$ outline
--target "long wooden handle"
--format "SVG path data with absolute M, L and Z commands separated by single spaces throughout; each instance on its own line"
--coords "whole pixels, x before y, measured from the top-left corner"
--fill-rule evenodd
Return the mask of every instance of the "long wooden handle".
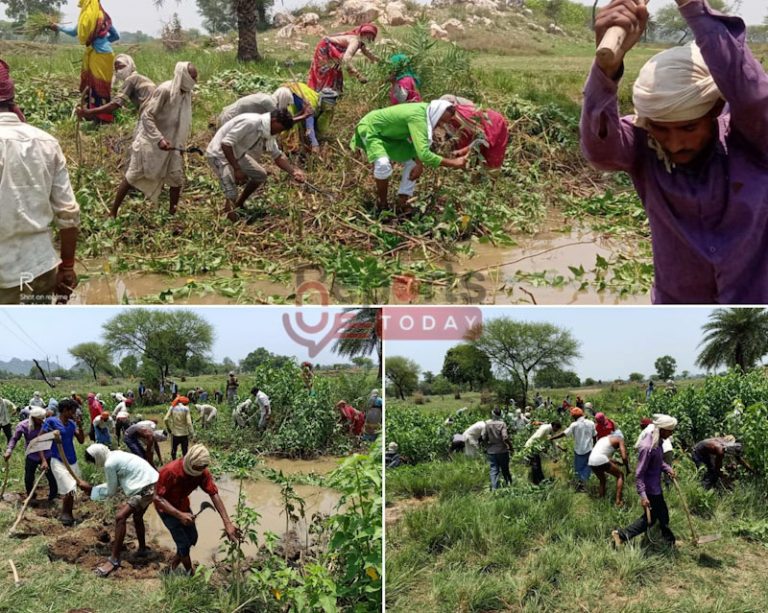
M 685 498 L 679 485 L 675 477 L 671 479 L 676 489 L 684 508 L 691 532 L 692 534 L 694 545 L 698 545 L 698 539 L 693 525 L 692 520 Z
M 5 474 L 2 488 L 0 491 L 0 500 L 3 497 L 6 489 L 9 477 L 10 469 L 9 462 L 7 458 L 5 461 Z
M 616 57 L 625 41 L 627 34 L 626 30 L 618 26 L 611 26 L 605 33 L 596 50 L 596 62 L 602 68 L 608 68 L 614 65 Z M 648 0 L 635 0 L 640 4 L 647 5 Z
M 34 483 L 31 491 L 24 503 L 20 512 L 15 522 L 9 531 L 9 536 L 13 533 L 21 520 L 26 509 L 29 503 L 34 495 L 36 489 L 40 481 L 45 473 L 45 471 L 41 471 Z

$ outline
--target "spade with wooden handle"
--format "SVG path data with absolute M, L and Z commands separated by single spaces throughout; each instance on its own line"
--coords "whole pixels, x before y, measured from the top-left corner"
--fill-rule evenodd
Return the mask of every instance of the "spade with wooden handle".
M 708 543 L 719 540 L 722 536 L 720 534 L 704 535 L 706 536 L 697 537 L 692 521 L 692 519 L 684 496 L 676 478 L 672 478 L 672 481 L 676 489 L 684 508 L 687 518 L 690 530 L 692 534 L 694 546 Z
M 601 68 L 606 69 L 615 65 L 615 59 L 625 41 L 628 32 L 623 28 L 619 26 L 611 26 L 604 34 L 596 50 L 596 62 Z M 639 4 L 647 5 L 648 0 L 635 0 Z

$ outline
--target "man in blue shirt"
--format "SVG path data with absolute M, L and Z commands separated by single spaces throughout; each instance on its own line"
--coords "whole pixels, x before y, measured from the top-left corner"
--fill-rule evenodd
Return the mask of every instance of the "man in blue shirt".
M 77 403 L 68 398 L 59 403 L 60 417 L 48 417 L 43 424 L 43 432 L 59 432 L 61 439 L 60 444 L 54 443 L 51 451 L 50 468 L 56 481 L 59 494 L 63 496 L 62 507 L 62 513 L 59 519 L 66 526 L 72 526 L 74 522 L 73 512 L 74 496 L 79 480 L 72 476 L 65 465 L 67 463 L 76 477 L 82 477 L 77 462 L 77 457 L 74 442 L 75 437 L 81 445 L 85 442 L 82 426 L 82 417 L 75 419 Z M 65 456 L 61 456 L 59 444 Z

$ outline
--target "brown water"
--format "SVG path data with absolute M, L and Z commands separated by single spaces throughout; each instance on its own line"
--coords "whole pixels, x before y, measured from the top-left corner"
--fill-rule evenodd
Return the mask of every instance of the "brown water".
M 607 259 L 619 249 L 610 240 L 591 233 L 574 230 L 568 233 L 543 232 L 532 236 L 528 235 L 513 236 L 518 245 L 511 247 L 498 247 L 488 244 L 473 244 L 473 257 L 452 265 L 456 272 L 466 273 L 474 270 L 479 274 L 457 288 L 438 292 L 437 303 L 440 295 L 447 298 L 446 302 L 466 302 L 468 297 L 473 303 L 492 304 L 508 304 L 522 302 L 531 303 L 531 295 L 537 304 L 650 304 L 649 294 L 621 297 L 606 291 L 601 293 L 592 288 L 581 291 L 574 287 L 536 286 L 527 281 L 514 281 L 514 276 L 517 271 L 528 273 L 554 272 L 567 278 L 573 276 L 568 267 L 582 267 L 587 271 L 594 269 L 597 255 Z
M 278 485 L 265 479 L 243 481 L 243 490 L 247 504 L 262 515 L 258 528 L 259 543 L 263 545 L 263 534 L 268 531 L 281 535 L 286 532 L 286 521 Z M 295 493 L 304 500 L 306 520 L 301 520 L 296 524 L 289 525 L 289 530 L 294 530 L 302 544 L 307 536 L 308 526 L 314 513 L 332 514 L 340 498 L 339 493 L 332 489 L 309 485 L 295 485 Z M 205 510 L 196 520 L 199 537 L 198 542 L 192 553 L 193 560 L 206 563 L 224 557 L 218 548 L 224 541 L 222 520 L 215 510 Z M 267 458 L 264 464 L 276 470 L 282 470 L 284 474 L 307 474 L 312 472 L 323 475 L 337 467 L 338 458 L 326 458 L 316 461 L 297 461 Z M 151 509 L 147 514 L 149 540 L 175 552 L 175 544 L 155 510 Z M 237 505 L 240 482 L 226 475 L 215 480 L 228 514 L 232 517 Z M 210 501 L 210 497 L 198 488 L 189 496 L 193 513 L 198 511 L 203 501 Z M 242 546 L 246 555 L 255 556 L 258 548 L 250 544 Z
M 488 244 L 473 243 L 473 257 L 458 261 L 444 261 L 437 264 L 455 273 L 476 273 L 453 287 L 436 284 L 434 296 L 427 302 L 434 304 L 495 304 L 534 303 L 546 305 L 571 304 L 650 304 L 650 295 L 621 296 L 607 291 L 599 293 L 592 287 L 580 291 L 572 284 L 563 287 L 537 286 L 532 281 L 514 281 L 516 271 L 530 274 L 548 272 L 548 276 L 561 275 L 567 279 L 573 276 L 568 267 L 583 266 L 586 271 L 594 269 L 597 255 L 607 259 L 618 252 L 626 252 L 625 247 L 606 237 L 575 229 L 566 233 L 545 231 L 532 235 L 523 234 L 511 236 L 518 244 L 513 247 L 498 247 Z M 84 264 L 91 277 L 80 284 L 71 304 L 121 304 L 159 297 L 162 292 L 183 287 L 191 280 L 203 285 L 227 276 L 224 272 L 213 275 L 196 275 L 194 279 L 149 273 L 110 273 L 104 261 L 93 260 Z M 242 301 L 253 303 L 270 296 L 287 298 L 296 292 L 295 282 L 284 284 L 252 277 L 247 281 Z M 237 301 L 213 291 L 194 292 L 189 295 L 174 295 L 171 301 L 177 304 L 231 304 Z M 311 281 L 322 278 L 319 272 L 304 273 L 304 280 Z M 305 304 L 319 304 L 319 295 L 310 292 Z M 551 228 L 562 227 L 560 223 L 554 221 L 546 225 Z M 394 293 L 388 297 L 392 303 L 399 303 Z

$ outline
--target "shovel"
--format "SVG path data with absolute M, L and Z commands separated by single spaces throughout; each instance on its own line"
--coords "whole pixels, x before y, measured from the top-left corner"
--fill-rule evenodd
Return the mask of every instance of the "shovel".
M 215 509 L 215 508 L 210 502 L 206 501 L 205 501 L 201 503 L 201 505 L 199 511 L 193 515 L 193 519 L 195 519 L 204 511 L 208 509 Z
M 692 521 L 691 517 L 685 498 L 675 477 L 671 479 L 675 487 L 683 505 L 692 535 L 694 546 L 705 544 L 716 541 L 722 538 L 720 534 L 704 535 L 706 536 L 697 537 Z

